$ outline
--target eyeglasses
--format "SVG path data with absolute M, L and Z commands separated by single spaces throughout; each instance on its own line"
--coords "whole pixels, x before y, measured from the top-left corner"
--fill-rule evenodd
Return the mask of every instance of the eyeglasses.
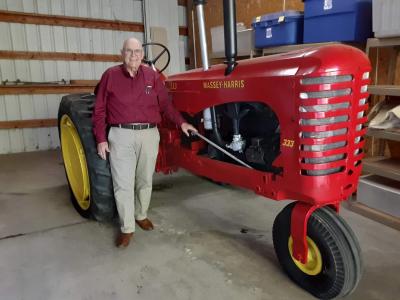
M 123 50 L 125 53 L 126 54 L 130 56 L 134 55 L 138 56 L 142 54 L 143 49 L 123 49 Z

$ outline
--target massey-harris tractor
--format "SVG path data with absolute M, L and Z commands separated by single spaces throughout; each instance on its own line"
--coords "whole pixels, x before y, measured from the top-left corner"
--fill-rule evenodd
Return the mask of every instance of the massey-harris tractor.
M 363 52 L 349 46 L 335 45 L 310 48 L 285 54 L 235 61 L 236 47 L 235 0 L 224 0 L 225 43 L 226 63 L 208 67 L 203 9 L 204 1 L 194 1 L 196 6 L 204 67 L 169 77 L 166 82 L 174 105 L 200 132 L 188 138 L 174 125 L 164 119 L 159 127 L 161 137 L 156 171 L 167 174 L 182 168 L 211 180 L 250 189 L 261 195 L 274 200 L 296 200 L 285 207 L 276 217 L 273 227 L 273 242 L 277 257 L 284 270 L 292 280 L 318 298 L 327 299 L 346 296 L 353 292 L 361 278 L 362 262 L 359 244 L 352 230 L 338 214 L 340 203 L 348 198 L 356 189 L 362 166 L 367 103 L 370 64 Z M 116 214 L 109 163 L 97 156 L 91 119 L 95 98 L 93 94 L 64 96 L 59 111 L 59 124 L 62 153 L 73 204 L 81 215 L 99 220 L 111 219 Z M 157 59 L 148 62 L 153 65 Z

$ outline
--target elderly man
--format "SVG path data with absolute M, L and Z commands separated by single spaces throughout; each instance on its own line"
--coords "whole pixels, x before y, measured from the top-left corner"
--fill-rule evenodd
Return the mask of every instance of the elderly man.
M 160 122 L 162 113 L 181 128 L 184 133 L 189 136 L 189 130 L 196 131 L 194 127 L 186 122 L 168 99 L 168 94 L 164 84 L 157 73 L 141 63 L 144 56 L 142 45 L 135 37 L 125 40 L 121 52 L 123 64 L 112 67 L 105 71 L 98 86 L 93 117 L 93 129 L 97 144 L 98 155 L 105 160 L 107 151 L 110 153 L 110 163 L 117 209 L 119 214 L 121 231 L 116 240 L 117 247 L 127 247 L 135 230 L 135 221 L 143 230 L 153 230 L 153 225 L 147 216 L 152 190 L 152 177 L 154 172 L 160 136 L 156 124 Z M 109 125 L 110 129 L 107 139 L 106 135 L 106 129 Z

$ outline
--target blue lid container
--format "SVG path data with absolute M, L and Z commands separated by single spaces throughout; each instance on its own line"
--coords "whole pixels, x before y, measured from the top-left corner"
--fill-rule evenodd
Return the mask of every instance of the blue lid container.
M 336 41 L 351 42 L 362 42 L 372 36 L 372 0 L 304 0 L 304 43 L 311 43 Z
M 303 13 L 301 12 L 289 10 L 265 15 L 254 18 L 252 24 L 255 34 L 255 48 L 262 48 L 272 46 L 302 43 L 303 29 Z

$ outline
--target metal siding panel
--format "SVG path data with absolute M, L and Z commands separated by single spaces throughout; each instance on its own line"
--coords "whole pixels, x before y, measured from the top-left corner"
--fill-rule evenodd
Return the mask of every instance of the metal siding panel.
M 26 37 L 24 27 L 22 24 L 18 24 L 10 23 L 11 41 L 12 46 L 12 50 L 23 50 L 21 51 L 27 50 L 26 45 Z
M 92 62 L 82 62 L 82 66 L 81 64 L 82 69 L 81 76 L 77 78 L 72 78 L 75 79 L 87 79 L 92 80 L 90 79 L 95 79 L 94 72 L 94 67 Z
M 79 0 L 78 8 L 76 16 L 87 18 L 90 17 L 89 11 L 88 2 L 87 0 Z
M 31 51 L 39 51 L 40 49 L 40 38 L 39 29 L 37 25 L 25 25 L 26 36 L 27 40 L 27 44 L 29 48 L 28 50 Z
M 22 11 L 23 9 L 23 5 L 21 0 L 8 0 L 6 1 L 7 5 L 7 10 L 14 11 Z
M 104 53 L 107 54 L 115 54 L 119 52 L 116 52 L 114 47 L 115 43 L 113 32 L 114 31 L 108 30 L 104 30 L 103 33 L 103 45 Z
M 0 129 L 0 154 L 10 153 L 10 144 L 9 131 Z M 6 113 L 5 105 L 5 101 L 4 96 L 0 96 L 0 121 L 4 121 L 7 120 Z
M 94 79 L 96 80 L 100 80 L 100 79 L 102 75 L 105 70 L 105 64 L 102 62 L 98 62 L 94 63 Z
M 20 108 L 19 101 L 18 97 L 14 95 L 6 95 L 5 98 L 5 104 L 6 114 L 7 120 L 20 120 L 21 118 Z M 24 147 L 22 131 L 21 129 L 11 129 L 10 131 L 9 129 L 10 143 L 10 150 L 12 153 L 21 152 L 24 150 Z
M 139 22 L 143 22 L 142 9 L 142 1 L 133 1 L 133 17 L 132 15 L 130 20 L 129 18 L 128 21 Z
M 37 81 L 43 81 L 44 79 L 44 71 L 43 62 L 41 61 L 36 60 L 32 60 L 30 61 L 29 62 L 30 76 L 32 80 Z
M 53 28 L 54 40 L 54 50 L 57 52 L 67 52 L 65 32 L 65 28 L 57 26 L 54 26 Z
M 15 64 L 16 78 L 22 81 L 31 81 L 28 62 L 25 60 L 15 60 L 14 62 Z
M 69 66 L 68 62 L 62 61 L 57 61 L 56 64 L 57 75 L 56 80 L 59 81 L 63 79 L 67 81 L 70 79 L 70 75 Z
M 142 16 L 141 1 L 137 1 L 115 0 L 111 2 L 112 6 L 111 5 L 113 19 L 118 20 L 128 21 L 135 22 L 142 22 Z
M 64 5 L 63 0 L 51 0 L 51 14 L 56 15 L 64 15 Z
M 93 18 L 97 18 L 99 19 L 103 18 L 102 13 L 102 2 L 98 0 L 89 0 L 88 4 L 89 10 L 89 14 L 88 12 L 89 17 Z
M 48 14 L 50 13 L 49 4 L 47 1 L 41 0 L 37 0 L 37 5 L 38 13 L 43 14 Z
M 80 51 L 78 52 L 85 53 L 90 53 L 91 51 L 90 38 L 90 34 L 89 29 L 81 29 L 80 28 L 79 33 Z
M 107 19 L 114 19 L 112 11 L 112 7 L 111 0 L 100 0 L 100 13 L 102 14 L 102 18 Z M 96 1 L 97 0 L 92 0 L 92 2 Z
M 69 52 L 80 52 L 79 48 L 78 31 L 80 31 L 76 28 L 74 28 L 68 27 L 70 28 L 66 28 L 67 46 L 68 53 Z
M 91 29 L 92 41 L 92 53 L 104 53 L 104 49 L 103 45 L 104 45 L 102 33 L 103 32 L 102 30 L 94 29 L 92 31 Z
M 35 6 L 36 1 L 32 0 L 23 0 L 23 11 L 26 12 L 33 13 L 37 12 L 36 5 Z
M 58 80 L 57 73 L 56 65 L 54 61 L 43 61 L 44 73 L 44 81 L 56 81 Z
M 59 95 L 46 95 L 46 99 L 48 110 L 48 118 L 57 118 L 59 105 L 60 102 L 62 97 Z M 50 148 L 53 149 L 59 146 L 58 136 L 58 132 L 57 128 L 51 127 L 49 133 L 50 131 L 49 139 L 50 137 Z
M 10 31 L 9 24 L 4 22 L 0 22 L 0 33 L 1 31 L 0 38 L 0 49 L 3 50 L 12 50 L 11 36 Z
M 13 61 L 11 60 L 0 60 L 0 71 L 2 75 L 2 80 L 5 80 L 12 81 L 16 80 L 15 67 L 15 65 Z
M 20 105 L 21 117 L 22 120 L 33 119 L 35 118 L 32 97 L 31 95 L 20 95 L 19 98 Z M 22 129 L 22 132 L 24 144 L 24 151 L 33 151 L 37 149 L 37 142 L 38 138 L 36 130 L 31 128 L 26 128 L 28 129 Z
M 135 12 L 136 12 L 132 1 L 125 1 L 123 6 L 122 4 L 122 9 L 121 13 L 122 20 L 128 21 L 132 21 L 135 20 Z
M 32 97 L 35 116 L 35 118 L 39 119 L 48 118 L 48 110 L 45 95 L 33 95 Z M 44 150 L 49 149 L 50 145 L 50 129 L 48 128 L 38 128 L 37 131 L 38 140 L 37 141 L 38 149 L 40 150 Z
M 167 31 L 168 47 L 170 51 L 171 55 L 171 62 L 167 70 L 166 74 L 168 75 L 176 73 L 180 71 L 179 52 L 178 10 L 177 0 L 165 0 L 161 1 L 157 0 L 149 0 L 146 7 L 148 16 L 149 27 L 164 27 Z
M 82 75 L 81 68 L 81 62 L 77 62 L 73 61 L 74 62 L 69 62 L 70 72 L 70 79 L 77 79 L 81 78 L 81 73 Z
M 64 0 L 65 14 L 67 16 L 76 16 L 77 14 L 76 15 L 78 8 L 77 1 L 75 0 Z
M 0 32 L 3 34 L 0 34 L 0 46 L 1 50 L 12 50 L 11 33 L 10 28 L 10 24 L 2 22 L 0 22 Z
M 179 24 L 178 22 L 179 26 L 187 26 L 187 22 L 186 7 L 180 6 L 178 6 Z
M 0 0 L 0 9 L 5 10 L 7 9 L 6 0 Z
M 49 52 L 54 51 L 53 47 L 52 46 L 52 31 L 50 26 L 44 25 L 39 25 L 39 35 L 40 39 L 39 40 L 41 47 L 41 51 Z

